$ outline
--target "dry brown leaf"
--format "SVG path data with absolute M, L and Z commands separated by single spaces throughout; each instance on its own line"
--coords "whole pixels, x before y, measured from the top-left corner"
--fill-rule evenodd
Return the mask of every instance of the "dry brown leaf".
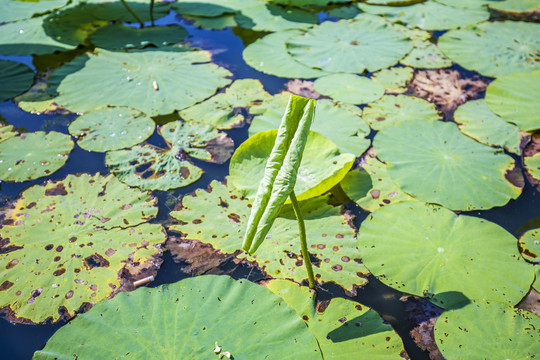
M 308 98 L 314 99 L 318 99 L 322 96 L 313 88 L 314 81 L 310 81 L 297 79 L 293 79 L 286 83 L 286 89 L 290 92 L 296 95 Z

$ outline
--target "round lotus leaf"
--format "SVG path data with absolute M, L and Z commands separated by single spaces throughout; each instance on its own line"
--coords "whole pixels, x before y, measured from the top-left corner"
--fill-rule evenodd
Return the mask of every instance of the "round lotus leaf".
M 202 51 L 186 51 L 182 52 L 154 51 L 127 53 L 98 50 L 96 54 L 88 57 L 79 57 L 55 71 L 57 77 L 65 76 L 57 88 L 59 96 L 55 98 L 55 102 L 74 112 L 85 112 L 108 105 L 133 107 L 150 116 L 169 113 L 192 105 L 214 94 L 217 89 L 231 82 L 227 77 L 232 73 L 210 62 L 210 53 Z
M 86 303 L 93 304 L 106 298 L 119 289 L 126 274 L 121 275 L 133 262 L 145 263 L 162 254 L 159 245 L 166 240 L 161 225 L 143 224 L 148 220 L 154 218 L 157 213 L 156 201 L 144 193 L 121 184 L 111 175 L 107 176 L 83 174 L 79 176 L 70 175 L 63 180 L 47 183 L 43 186 L 36 185 L 25 190 L 12 206 L 2 209 L 5 215 L 0 233 L 0 262 L 5 265 L 0 268 L 0 306 L 13 313 L 13 321 L 43 322 L 47 319 L 57 320 L 74 316 L 78 309 Z
M 304 29 L 310 26 L 318 23 L 318 18 L 316 14 L 295 8 L 285 7 L 261 1 L 257 1 L 247 4 L 240 9 L 240 13 L 236 13 L 235 20 L 240 27 L 257 31 L 268 31 L 272 32 L 290 29 Z
M 77 144 L 85 150 L 101 152 L 126 148 L 139 144 L 151 136 L 154 131 L 155 125 L 153 120 L 144 114 L 137 110 L 123 107 L 107 107 L 86 113 L 78 118 L 69 125 L 69 131 L 72 136 L 77 137 Z
M 407 91 L 407 85 L 411 80 L 413 76 L 413 69 L 409 67 L 391 67 L 393 68 L 383 69 L 376 72 L 372 75 L 371 80 L 379 83 L 384 86 L 386 93 L 391 94 L 398 94 Z
M 475 301 L 462 307 L 444 312 L 437 320 L 434 328 L 436 344 L 446 359 L 459 358 L 465 354 L 468 359 L 486 359 L 490 358 L 507 359 L 532 359 L 540 353 L 540 346 L 538 330 L 540 326 L 540 318 L 534 314 L 514 308 L 508 305 L 484 301 Z
M 360 3 L 356 5 L 363 11 L 373 14 L 380 15 L 392 22 L 400 22 L 411 28 L 419 28 L 425 30 L 442 30 L 453 29 L 481 22 L 489 19 L 489 12 L 487 8 L 477 7 L 465 9 L 439 3 L 435 1 L 428 1 L 412 5 L 398 7 L 371 5 Z
M 500 226 L 480 218 L 462 215 L 458 216 L 451 211 L 442 207 L 414 201 L 397 203 L 383 207 L 372 213 L 362 224 L 358 234 L 358 246 L 364 263 L 382 282 L 401 291 L 419 296 L 426 296 L 443 308 L 448 308 L 465 299 L 484 299 L 514 304 L 520 301 L 528 292 L 534 277 L 530 264 L 526 263 L 519 254 L 514 237 Z
M 0 123 L 0 142 L 1 142 L 16 136 L 18 133 L 15 131 L 13 126 L 11 125 L 6 125 L 2 123 Z
M 532 156 L 528 156 L 524 157 L 524 163 L 525 167 L 530 175 L 535 179 L 539 181 L 540 181 L 540 152 L 538 153 L 537 153 Z
M 540 5 L 538 0 L 502 0 L 504 1 L 492 2 L 488 3 L 490 8 L 495 9 L 499 11 L 514 13 L 518 13 L 534 11 L 540 9 Z
M 169 230 L 181 232 L 183 239 L 196 240 L 212 246 L 225 254 L 232 254 L 251 262 L 256 262 L 270 277 L 291 279 L 299 283 L 307 279 L 307 273 L 301 255 L 298 224 L 291 206 L 286 204 L 270 230 L 265 241 L 260 245 L 255 256 L 250 256 L 241 250 L 242 243 L 251 209 L 251 203 L 237 190 L 213 180 L 209 190 L 197 189 L 194 196 L 184 195 L 180 209 L 169 214 L 178 221 L 169 226 Z M 360 254 L 356 248 L 353 229 L 348 226 L 344 217 L 340 215 L 339 208 L 335 208 L 327 204 L 328 196 L 323 196 L 300 202 L 301 210 L 304 216 L 308 248 L 316 279 L 321 282 L 334 282 L 351 291 L 355 285 L 363 285 L 366 281 L 368 272 L 360 259 Z M 175 255 L 175 241 L 168 240 L 167 248 Z
M 438 45 L 445 54 L 455 62 L 468 69 L 477 71 L 483 75 L 497 77 L 518 72 L 535 70 L 540 68 L 540 63 L 537 55 L 540 51 L 540 39 L 537 35 L 540 31 L 540 24 L 510 21 L 488 22 L 469 28 L 449 31 L 439 38 Z
M 486 102 L 489 109 L 498 115 L 504 120 L 514 124 L 523 130 L 528 131 L 540 129 L 540 106 L 538 102 L 540 95 L 540 70 L 532 72 L 524 72 L 503 76 L 498 78 L 489 85 L 486 91 Z
M 336 146 L 329 140 L 318 133 L 311 131 L 307 140 L 298 173 L 294 190 L 299 201 L 307 199 L 323 194 L 341 181 L 351 167 L 355 159 L 355 155 L 348 153 L 341 154 Z M 243 196 L 254 199 L 265 171 L 266 162 L 272 150 L 278 130 L 268 130 L 256 134 L 249 138 L 238 147 L 231 159 L 229 182 L 240 190 Z
M 288 52 L 285 44 L 287 40 L 301 34 L 300 30 L 294 30 L 281 31 L 269 34 L 248 45 L 243 52 L 244 61 L 250 66 L 259 71 L 267 74 L 285 78 L 294 78 L 307 79 L 319 77 L 328 73 L 317 69 L 311 68 L 295 60 Z
M 444 53 L 439 49 L 437 45 L 432 43 L 429 41 L 425 41 L 421 42 L 414 42 L 414 49 L 403 59 L 399 62 L 402 64 L 417 68 L 432 69 L 444 68 L 452 65 L 452 61 L 444 55 Z
M 420 98 L 403 95 L 394 96 L 392 95 L 384 95 L 381 99 L 369 104 L 364 108 L 362 117 L 370 126 L 373 130 L 382 130 L 388 127 L 404 121 L 417 120 L 434 121 L 439 119 L 439 115 L 434 104 Z
M 338 72 L 361 73 L 366 69 L 370 72 L 393 66 L 410 51 L 412 47 L 407 38 L 401 34 L 379 17 L 366 14 L 360 14 L 353 20 L 342 20 L 335 22 L 328 21 L 307 30 L 305 34 L 295 36 L 286 42 L 287 49 L 294 59 L 309 67 L 321 69 L 330 72 Z
M 314 85 L 315 90 L 321 94 L 328 96 L 338 101 L 353 104 L 363 104 L 374 101 L 383 96 L 385 91 L 383 86 L 379 83 L 373 81 L 369 78 L 352 74 L 334 74 L 322 77 L 315 80 Z
M 325 357 L 336 360 L 361 359 L 388 359 L 403 360 L 400 354 L 404 351 L 401 339 L 394 331 L 390 325 L 385 323 L 381 317 L 373 310 L 362 306 L 355 302 L 341 298 L 333 298 L 324 312 L 317 311 L 314 305 L 315 301 L 315 294 L 311 293 L 308 288 L 286 280 L 270 280 L 264 284 L 273 292 L 284 299 L 287 304 L 294 309 L 296 313 L 306 321 L 308 328 L 316 338 Z
M 29 89 L 33 82 L 34 78 L 34 73 L 31 68 L 24 64 L 6 60 L 0 60 L 0 81 L 3 85 L 0 89 L 0 103 L 14 97 Z
M 360 155 L 366 150 L 369 145 L 369 140 L 363 137 L 369 135 L 370 129 L 362 120 L 360 116 L 360 109 L 352 105 L 342 103 L 337 104 L 325 99 L 317 101 L 316 108 L 315 117 L 312 123 L 311 130 L 323 135 L 336 144 L 342 153 L 351 153 L 356 155 Z M 259 132 L 278 128 L 289 98 L 289 93 L 279 93 L 259 106 L 252 108 L 252 113 L 261 113 L 254 118 L 249 129 L 249 135 L 252 136 Z
M 536 264 L 540 263 L 540 229 L 533 229 L 524 233 L 519 239 L 519 245 L 521 252 L 522 256 L 528 261 Z
M 410 120 L 379 131 L 374 140 L 374 147 L 379 158 L 388 164 L 388 172 L 393 181 L 404 191 L 419 200 L 442 205 L 454 210 L 488 209 L 497 206 L 501 206 L 520 195 L 521 188 L 513 184 L 505 177 L 516 165 L 511 157 L 492 148 L 481 144 L 462 134 L 454 123 L 435 121 Z
M 37 0 L 33 1 L 17 0 L 9 0 L 0 2 L 0 23 L 9 22 L 26 19 L 60 8 L 66 4 L 69 0 Z
M 0 180 L 6 181 L 19 182 L 36 179 L 53 173 L 63 166 L 74 146 L 73 142 L 68 135 L 57 132 L 47 132 L 40 131 L 32 133 L 25 133 L 0 142 Z
M 91 42 L 98 47 L 109 49 L 124 49 L 143 48 L 150 45 L 161 47 L 177 43 L 183 40 L 188 35 L 187 31 L 184 27 L 177 25 L 149 27 L 140 29 L 136 28 L 132 28 L 121 24 L 113 24 L 101 28 L 95 31 L 90 38 Z
M 56 332 L 43 349 L 35 353 L 33 359 L 48 359 L 69 357 L 115 359 L 126 357 L 170 359 L 213 359 L 228 358 L 240 360 L 247 359 L 323 359 L 316 340 L 302 321 L 283 300 L 264 287 L 245 280 L 235 280 L 227 276 L 206 275 L 191 278 L 154 288 L 142 288 L 130 293 L 123 293 L 108 301 L 102 302 L 86 313 L 80 315 Z
M 489 110 L 484 99 L 469 101 L 462 105 L 455 111 L 454 116 L 455 121 L 462 132 L 467 135 L 486 145 L 503 147 L 508 151 L 517 154 L 521 153 L 520 147 L 521 137 L 519 128 L 512 124 L 506 122 L 500 117 Z

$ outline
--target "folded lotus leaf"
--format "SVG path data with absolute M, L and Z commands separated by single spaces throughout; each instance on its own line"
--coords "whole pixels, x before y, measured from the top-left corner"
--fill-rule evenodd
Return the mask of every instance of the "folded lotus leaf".
M 533 229 L 526 232 L 519 238 L 519 246 L 522 256 L 528 261 L 532 263 L 539 264 L 540 262 L 540 229 L 536 228 L 538 229 Z
M 0 81 L 3 85 L 0 89 L 0 103 L 14 97 L 29 89 L 34 80 L 34 73 L 31 68 L 24 64 L 6 60 L 0 60 Z
M 382 97 L 385 91 L 382 85 L 366 77 L 353 74 L 333 74 L 318 78 L 314 82 L 314 87 L 316 91 L 323 95 L 328 96 L 337 101 L 352 104 L 365 104 L 376 100 Z
M 178 25 L 160 26 L 150 27 L 137 29 L 120 24 L 112 24 L 98 29 L 90 36 L 90 41 L 98 47 L 109 49 L 125 49 L 144 48 L 150 45 L 158 47 L 162 47 L 181 42 L 188 35 L 187 30 L 183 27 Z

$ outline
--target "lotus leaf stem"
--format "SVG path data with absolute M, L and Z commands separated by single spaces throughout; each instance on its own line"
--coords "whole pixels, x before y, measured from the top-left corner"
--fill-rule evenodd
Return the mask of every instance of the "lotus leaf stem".
M 154 17 L 153 13 L 154 7 L 154 2 L 156 1 L 152 0 L 150 2 L 150 8 L 149 13 L 151 21 L 151 25 L 152 27 L 155 26 L 154 21 Z
M 121 1 L 124 6 L 133 16 L 140 24 L 142 29 L 143 27 L 144 29 L 144 23 L 142 20 L 135 12 L 127 3 L 125 0 L 121 0 Z
M 302 255 L 307 272 L 308 276 L 309 286 L 310 289 L 316 289 L 313 270 L 308 251 L 306 236 L 305 226 L 303 216 L 299 205 L 293 189 L 289 195 L 299 227 L 300 239 Z

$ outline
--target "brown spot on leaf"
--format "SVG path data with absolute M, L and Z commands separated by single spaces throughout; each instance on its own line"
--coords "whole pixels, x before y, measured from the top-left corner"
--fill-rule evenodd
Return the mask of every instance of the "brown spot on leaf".
M 121 210 L 127 210 L 133 207 L 133 205 L 131 204 L 126 204 L 122 206 L 121 205 Z
M 220 201 L 219 206 L 224 208 L 228 208 L 229 206 L 229 204 L 220 197 L 219 196 Z
M 59 276 L 65 273 L 66 271 L 66 269 L 65 268 L 61 268 L 57 270 L 52 274 L 55 276 Z
M 240 223 L 240 216 L 238 214 L 234 213 L 229 213 L 231 214 L 228 214 L 229 221 L 232 222 Z
M 63 250 L 63 246 L 61 245 L 59 245 L 56 249 L 57 252 L 61 252 Z
M 378 199 L 380 195 L 380 190 L 376 189 L 375 189 L 371 191 L 370 192 L 370 193 L 373 199 Z
M 195 219 L 191 222 L 194 224 L 198 224 L 202 223 L 202 220 L 200 219 Z
M 4 291 L 10 288 L 14 285 L 14 283 L 7 280 L 3 282 L 0 286 L 0 291 Z
M 6 265 L 6 269 L 8 269 L 12 268 L 19 263 L 19 260 L 18 259 L 14 259 L 12 260 Z
M 334 236 L 338 239 L 340 239 L 344 238 L 344 235 L 343 234 L 337 234 Z
M 334 251 L 338 251 L 339 249 L 339 247 L 337 246 L 333 246 L 332 250 Z
M 37 205 L 37 204 L 36 202 L 32 202 L 26 206 L 26 209 L 29 209 Z
M 69 240 L 70 243 L 75 242 L 77 239 L 77 237 L 71 237 Z
M 340 259 L 344 262 L 349 262 L 350 260 L 351 259 L 347 256 L 344 256 Z
M 183 179 L 187 179 L 190 175 L 190 173 L 189 168 L 185 167 L 181 167 L 180 170 L 180 177 Z
M 45 193 L 46 196 L 61 196 L 66 195 L 68 194 L 63 183 L 59 183 L 57 186 L 46 190 Z
M 347 318 L 345 317 L 343 317 L 338 320 L 340 323 L 345 323 L 347 320 Z
M 310 318 L 306 315 L 303 315 L 302 319 L 306 321 L 310 320 L 308 319 Z
M 60 256 L 56 256 L 54 259 L 54 262 L 58 262 L 61 258 Z
M 378 117 L 377 116 L 376 121 L 383 121 L 387 119 L 384 117 Z
M 535 253 L 534 253 L 528 249 L 523 249 L 522 251 L 524 255 L 525 255 L 532 258 L 536 258 L 539 256 Z
M 326 245 L 324 244 L 318 244 L 317 247 L 318 249 L 322 249 L 321 250 L 326 248 Z
M 337 264 L 332 266 L 332 270 L 336 271 L 340 271 L 344 268 L 341 265 Z
M 108 256 L 109 257 L 115 254 L 116 252 L 117 251 L 111 248 L 110 248 L 105 252 L 106 256 Z
M 108 260 L 107 260 L 101 255 L 97 253 L 93 253 L 95 254 L 89 256 L 84 259 L 84 263 L 87 268 L 90 269 L 97 267 L 108 267 L 110 264 Z
M 65 299 L 69 299 L 73 297 L 74 292 L 75 291 L 72 290 L 68 291 L 65 295 Z

